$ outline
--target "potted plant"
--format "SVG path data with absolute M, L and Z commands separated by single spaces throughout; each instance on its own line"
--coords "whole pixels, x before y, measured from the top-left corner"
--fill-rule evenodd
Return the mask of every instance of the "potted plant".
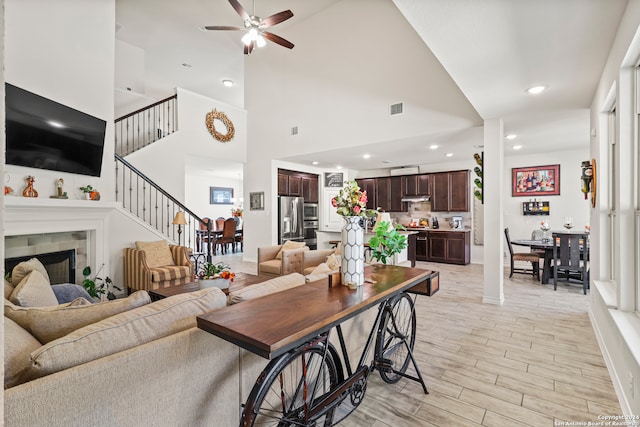
M 206 262 L 203 265 L 198 275 L 199 288 L 202 289 L 215 286 L 221 289 L 226 289 L 234 281 L 235 273 L 229 271 L 230 266 L 221 262 L 216 263 Z
M 88 186 L 80 187 L 80 190 L 84 193 L 87 200 L 98 200 L 100 199 L 100 195 L 98 191 L 90 185 L 86 185 Z
M 116 295 L 114 294 L 113 289 L 121 291 L 121 288 L 117 287 L 107 275 L 104 279 L 96 275 L 91 279 L 91 268 L 88 266 L 83 269 L 83 275 L 85 278 L 81 284 L 90 296 L 101 301 L 104 294 L 108 300 L 112 300 L 116 299 Z
M 391 264 L 394 265 L 394 255 L 399 253 L 407 247 L 407 236 L 400 234 L 398 230 L 402 230 L 405 228 L 399 225 L 395 227 L 388 222 L 383 221 L 376 224 L 375 231 L 375 235 L 369 240 L 369 244 L 372 251 L 371 255 L 373 259 L 386 265 L 389 258 Z

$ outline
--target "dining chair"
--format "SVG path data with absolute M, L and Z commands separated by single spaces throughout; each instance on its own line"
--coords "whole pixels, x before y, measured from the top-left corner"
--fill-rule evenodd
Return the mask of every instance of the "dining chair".
M 516 273 L 527 274 L 532 273 L 533 277 L 538 280 L 540 279 L 539 272 L 539 258 L 538 254 L 530 253 L 514 253 L 509 234 L 509 229 L 505 227 L 504 231 L 510 256 L 510 278 Z M 531 262 L 532 265 L 532 269 L 520 268 L 515 268 L 515 261 Z
M 217 217 L 215 223 L 215 230 L 218 231 L 223 231 L 224 226 L 225 218 L 221 217 Z
M 233 218 L 229 218 L 224 221 L 222 231 L 222 235 L 216 239 L 216 244 L 221 246 L 222 255 L 226 253 L 228 245 L 231 245 L 232 251 L 235 245 L 236 227 L 236 223 Z
M 198 252 L 207 253 L 209 245 L 213 245 L 212 248 L 212 254 L 215 255 L 216 254 L 215 245 L 215 234 L 211 232 L 212 233 L 207 233 L 207 224 L 211 223 L 211 231 L 213 231 L 213 223 L 211 219 L 212 218 L 204 217 L 200 223 L 199 230 L 197 237 L 197 243 L 196 247 Z
M 542 241 L 545 237 L 545 232 L 541 230 L 533 230 L 531 236 L 531 240 L 537 240 Z M 545 250 L 543 249 L 534 249 L 532 248 L 530 252 L 538 255 L 540 259 L 541 258 L 544 259 L 545 255 Z
M 588 281 L 588 235 L 575 233 L 557 233 L 552 233 L 553 251 L 552 265 L 554 284 L 554 290 L 557 290 L 557 285 L 559 278 L 571 283 L 571 279 L 582 283 L 584 296 L 586 295 L 589 284 Z

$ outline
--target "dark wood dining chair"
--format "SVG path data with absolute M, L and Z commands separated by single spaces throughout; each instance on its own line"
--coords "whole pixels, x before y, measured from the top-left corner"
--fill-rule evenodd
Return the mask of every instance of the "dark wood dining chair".
M 197 237 L 197 243 L 196 247 L 198 252 L 207 253 L 209 245 L 213 245 L 212 248 L 212 254 L 215 255 L 216 254 L 215 243 L 215 235 L 212 231 L 213 231 L 213 223 L 211 219 L 205 216 L 200 224 L 199 231 Z M 207 224 L 211 224 L 211 233 L 207 233 Z
M 511 278 L 514 273 L 528 274 L 532 274 L 535 279 L 540 280 L 539 271 L 539 255 L 534 253 L 514 253 L 511 242 L 509 234 L 509 229 L 505 227 L 504 231 L 510 256 L 510 273 L 509 277 Z M 515 268 L 515 261 L 531 262 L 532 266 L 532 269 L 522 268 Z
M 215 222 L 215 230 L 218 231 L 223 231 L 225 220 L 223 217 L 218 217 Z
M 575 233 L 552 233 L 553 251 L 552 265 L 554 284 L 554 290 L 557 290 L 557 285 L 559 278 L 568 281 L 566 282 L 577 281 L 582 284 L 585 296 L 589 285 L 588 280 L 588 235 Z
M 229 218 L 224 221 L 222 235 L 218 238 L 216 243 L 221 246 L 222 253 L 224 254 L 227 252 L 227 248 L 230 244 L 232 251 L 235 246 L 236 227 L 236 223 L 233 218 Z

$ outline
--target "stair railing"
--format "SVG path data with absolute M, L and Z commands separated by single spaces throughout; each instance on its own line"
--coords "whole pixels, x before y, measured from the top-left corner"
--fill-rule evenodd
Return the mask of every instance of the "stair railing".
M 136 151 L 178 130 L 177 123 L 177 95 L 172 96 L 126 115 L 115 120 L 115 153 L 123 157 Z
M 213 250 L 213 242 L 212 221 L 206 221 L 198 216 L 119 155 L 115 154 L 115 189 L 116 201 L 120 202 L 123 208 L 170 239 L 192 249 L 193 256 L 201 256 L 211 263 Z M 179 211 L 183 211 L 187 224 L 180 227 L 173 224 L 174 216 Z

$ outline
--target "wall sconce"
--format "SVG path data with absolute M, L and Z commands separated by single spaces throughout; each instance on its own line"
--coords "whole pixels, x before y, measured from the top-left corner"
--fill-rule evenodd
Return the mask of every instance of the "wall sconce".
M 177 225 L 178 225 L 178 246 L 182 245 L 181 244 L 180 239 L 181 241 L 182 225 L 187 225 L 187 222 L 185 218 L 184 212 L 180 211 L 178 211 L 175 215 L 172 224 Z

